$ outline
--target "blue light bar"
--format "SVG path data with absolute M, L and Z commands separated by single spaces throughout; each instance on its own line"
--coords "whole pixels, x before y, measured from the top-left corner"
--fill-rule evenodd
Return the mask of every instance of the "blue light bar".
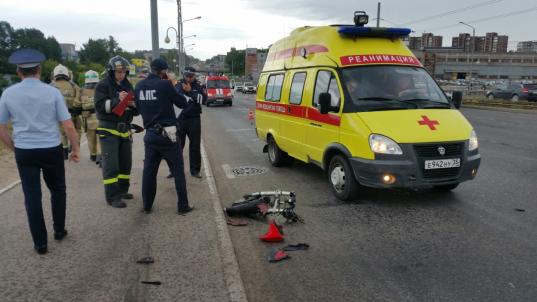
M 408 36 L 411 32 L 411 29 L 405 28 L 386 28 L 368 27 L 346 26 L 340 26 L 338 32 L 340 35 L 353 38 L 360 37 L 373 37 L 396 38 L 400 38 Z

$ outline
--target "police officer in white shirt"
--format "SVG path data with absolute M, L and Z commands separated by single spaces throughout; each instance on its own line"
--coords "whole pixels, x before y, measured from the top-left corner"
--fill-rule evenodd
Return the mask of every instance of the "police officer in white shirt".
M 47 231 L 43 215 L 42 205 L 40 176 L 41 172 L 51 195 L 54 236 L 55 240 L 62 240 L 67 234 L 65 227 L 66 205 L 66 194 L 65 173 L 63 153 L 58 122 L 63 127 L 73 148 L 70 157 L 70 161 L 79 162 L 79 139 L 62 95 L 59 90 L 40 81 L 41 71 L 41 63 L 45 60 L 45 56 L 40 52 L 32 49 L 22 49 L 13 53 L 8 59 L 9 63 L 17 65 L 17 74 L 23 81 L 6 89 L 0 99 L 0 139 L 7 148 L 15 152 L 15 157 L 21 180 L 29 224 L 35 250 L 40 254 L 47 254 Z M 8 131 L 7 125 L 11 120 L 13 128 L 12 137 Z

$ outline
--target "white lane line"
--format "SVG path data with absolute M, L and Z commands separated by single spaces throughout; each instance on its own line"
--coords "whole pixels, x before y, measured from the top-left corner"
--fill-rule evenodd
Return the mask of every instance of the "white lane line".
M 217 231 L 220 247 L 219 245 L 225 281 L 228 291 L 230 301 L 235 302 L 244 302 L 248 301 L 241 276 L 238 264 L 229 233 L 220 201 L 220 199 L 206 152 L 203 139 L 201 141 L 201 152 L 204 169 L 210 192 L 213 196 L 213 206 L 216 216 L 216 221 Z
M 226 132 L 236 132 L 251 131 L 255 131 L 255 129 L 253 128 L 242 128 L 238 129 L 226 129 Z
M 15 187 L 21 183 L 20 179 L 12 183 L 4 188 L 0 189 L 0 195 L 1 195 L 7 192 Z
M 1 195 L 9 191 L 21 183 L 20 177 L 18 180 L 1 189 L 0 190 L 0 195 Z M 86 144 L 88 143 L 87 140 L 83 142 L 82 141 L 81 146 L 87 145 Z
M 230 166 L 226 164 L 223 164 L 222 167 L 225 173 L 227 178 L 230 179 L 234 179 L 235 177 L 235 175 L 233 174 Z

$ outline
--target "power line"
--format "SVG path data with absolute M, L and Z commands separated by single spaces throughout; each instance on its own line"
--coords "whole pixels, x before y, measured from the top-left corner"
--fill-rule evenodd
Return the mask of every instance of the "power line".
M 498 15 L 467 21 L 465 23 L 473 24 L 483 22 L 490 20 L 513 16 L 537 10 L 537 6 L 533 7 L 532 7 L 512 12 L 500 14 Z M 455 24 L 449 25 L 428 29 L 430 30 L 428 31 L 432 31 L 444 29 L 460 26 L 459 22 Z
M 423 18 L 408 22 L 403 24 L 403 26 L 406 26 L 426 21 L 434 19 L 441 17 L 447 16 L 462 12 L 473 9 L 495 4 L 505 0 L 489 0 L 487 1 L 486 1 L 471 5 L 461 8 L 442 13 L 432 16 Z

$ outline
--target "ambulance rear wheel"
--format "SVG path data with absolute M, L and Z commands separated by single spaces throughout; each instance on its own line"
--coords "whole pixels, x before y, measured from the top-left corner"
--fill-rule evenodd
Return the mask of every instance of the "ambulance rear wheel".
M 276 143 L 275 139 L 271 136 L 269 136 L 267 140 L 268 146 L 268 157 L 270 162 L 273 166 L 278 167 L 284 166 L 289 163 L 289 158 L 288 154 L 280 149 Z
M 358 196 L 359 184 L 356 180 L 352 169 L 346 158 L 340 155 L 335 155 L 331 160 L 329 165 L 328 174 L 328 180 L 331 186 L 332 191 L 337 198 L 344 201 L 349 201 L 353 199 Z

